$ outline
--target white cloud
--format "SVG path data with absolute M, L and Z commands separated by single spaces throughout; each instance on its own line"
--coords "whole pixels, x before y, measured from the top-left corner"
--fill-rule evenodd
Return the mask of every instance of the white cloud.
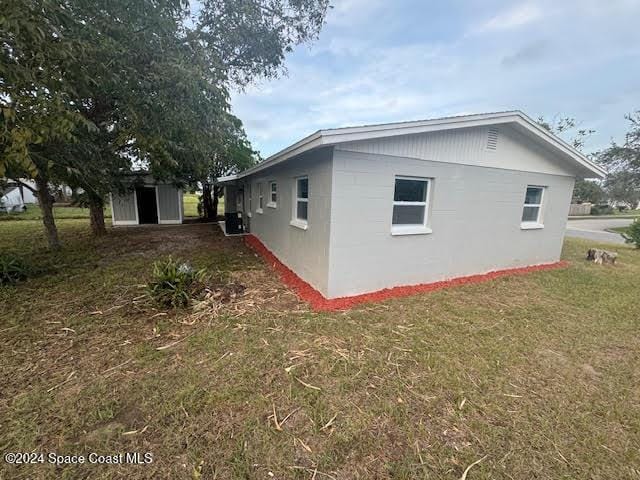
M 487 20 L 475 30 L 479 33 L 514 29 L 534 22 L 543 17 L 542 9 L 538 5 L 526 3 L 509 9 Z
M 434 7 L 416 0 L 405 1 L 425 6 L 422 13 L 408 8 L 380 7 L 380 0 L 375 0 L 373 8 L 363 0 L 348 0 L 336 11 L 342 19 L 353 17 L 354 25 L 328 23 L 316 45 L 298 48 L 287 60 L 289 75 L 233 95 L 234 112 L 244 121 L 247 132 L 254 145 L 265 157 L 320 128 L 421 119 L 463 113 L 521 108 L 532 116 L 570 115 L 599 130 L 593 141 L 594 149 L 607 143 L 610 135 L 625 132 L 623 114 L 637 108 L 638 89 L 634 80 L 640 73 L 640 32 L 635 27 L 635 19 L 640 12 L 640 2 L 628 0 L 609 0 L 614 8 L 596 16 L 596 9 L 604 8 L 595 0 L 539 0 L 493 11 L 501 13 L 480 23 L 486 32 L 497 32 L 501 35 L 464 35 L 469 21 L 476 18 L 475 14 L 453 18 L 443 30 L 443 19 L 452 18 L 434 11 Z M 475 1 L 485 4 L 486 0 L 469 0 L 471 6 Z

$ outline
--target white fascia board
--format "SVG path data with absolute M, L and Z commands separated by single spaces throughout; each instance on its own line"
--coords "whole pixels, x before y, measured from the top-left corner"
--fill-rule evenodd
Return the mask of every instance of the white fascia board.
M 236 180 L 238 177 L 238 175 L 234 174 L 235 175 L 231 175 L 219 177 L 215 180 L 220 183 L 230 182 Z
M 607 170 L 594 163 L 581 153 L 563 140 L 542 127 L 521 111 L 519 115 L 515 123 L 517 123 L 547 142 L 580 165 L 594 174 L 598 178 L 605 178 Z
M 277 153 L 269 157 L 262 162 L 246 170 L 239 173 L 235 176 L 235 179 L 239 179 L 256 173 L 287 160 L 290 158 L 322 145 L 324 144 L 321 131 L 318 131 L 307 137 Z M 222 177 L 217 181 L 222 181 Z
M 446 119 L 442 121 L 414 122 L 404 124 L 400 124 L 393 128 L 378 128 L 361 131 L 348 131 L 334 130 L 322 131 L 326 139 L 326 143 L 334 145 L 336 144 L 350 142 L 397 136 L 432 132 L 499 124 L 512 123 L 516 117 L 500 115 L 500 117 L 494 118 L 477 118 L 455 117 L 455 119 Z M 362 130 L 358 126 L 357 130 Z

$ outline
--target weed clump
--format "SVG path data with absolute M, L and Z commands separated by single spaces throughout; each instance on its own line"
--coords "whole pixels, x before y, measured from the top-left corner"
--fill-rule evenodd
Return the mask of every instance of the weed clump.
M 31 268 L 23 258 L 11 253 L 2 253 L 0 256 L 0 286 L 8 285 L 12 285 L 28 278 L 31 272 Z
M 147 285 L 147 290 L 151 298 L 158 304 L 164 307 L 168 307 L 179 308 L 188 306 L 191 301 L 196 295 L 202 291 L 204 287 L 203 282 L 205 275 L 205 269 L 197 270 L 187 263 L 169 257 L 166 259 L 154 262 L 153 267 L 153 272 L 151 281 Z

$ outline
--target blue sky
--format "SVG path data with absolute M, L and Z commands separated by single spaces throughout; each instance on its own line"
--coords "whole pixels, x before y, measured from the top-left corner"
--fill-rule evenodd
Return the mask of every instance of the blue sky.
M 445 1 L 407 0 L 335 0 L 319 39 L 314 44 L 297 47 L 286 59 L 288 74 L 276 80 L 264 81 L 232 96 L 233 112 L 241 118 L 253 146 L 265 157 L 320 128 L 431 118 L 449 115 L 519 109 L 533 117 L 567 115 L 581 121 L 581 127 L 596 129 L 584 150 L 590 152 L 605 147 L 612 138 L 621 141 L 627 126 L 624 114 L 640 108 L 640 0 L 564 0 L 546 1 L 451 0 Z

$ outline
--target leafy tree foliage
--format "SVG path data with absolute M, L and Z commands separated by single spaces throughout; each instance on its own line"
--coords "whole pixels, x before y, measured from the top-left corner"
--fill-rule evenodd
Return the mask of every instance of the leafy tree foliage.
M 600 154 L 599 159 L 611 172 L 605 182 L 605 188 L 612 199 L 625 204 L 633 208 L 637 207 L 640 200 L 640 110 L 626 117 L 630 124 L 629 130 L 625 136 L 625 141 L 621 146 L 614 142 L 611 146 Z
M 572 117 L 555 116 L 551 121 L 547 120 L 543 117 L 538 118 L 537 123 L 550 132 L 561 137 L 565 137 L 569 134 L 573 137 L 569 139 L 569 143 L 576 149 L 581 151 L 584 147 L 587 138 L 596 131 L 592 129 L 588 129 L 578 128 L 579 123 Z M 599 183 L 582 179 L 577 179 L 574 188 L 572 202 L 579 203 L 583 203 L 588 202 L 596 204 L 603 202 L 606 198 L 606 193 Z
M 191 6 L 187 0 L 139 0 L 135 2 L 115 2 L 111 0 L 5 0 L 0 18 L 0 122 L 0 175 L 35 177 L 44 222 L 52 248 L 59 245 L 47 186 L 53 180 L 83 189 L 92 212 L 92 225 L 97 234 L 104 229 L 102 207 L 107 191 L 125 188 L 121 174 L 135 166 L 148 168 L 157 178 L 175 179 L 179 173 L 205 184 L 222 172 L 245 167 L 254 157 L 239 120 L 230 114 L 228 88 L 242 87 L 259 77 L 273 77 L 283 70 L 284 55 L 297 43 L 309 41 L 320 33 L 329 0 L 210 0 L 198 3 L 198 13 L 191 17 Z
M 587 203 L 599 204 L 607 199 L 607 194 L 600 184 L 596 182 L 582 179 L 577 179 L 575 185 L 573 195 L 572 202 L 577 203 Z
M 551 120 L 547 120 L 543 117 L 538 117 L 537 122 L 538 124 L 550 132 L 558 136 L 563 137 L 569 132 L 576 130 L 573 134 L 573 137 L 569 141 L 575 149 L 582 150 L 584 146 L 586 139 L 596 131 L 592 129 L 577 128 L 579 124 L 573 117 L 566 117 L 556 116 Z
M 640 202 L 640 183 L 634 173 L 626 170 L 620 170 L 608 174 L 603 185 L 609 198 L 614 201 L 625 205 L 630 208 L 636 208 Z
M 633 223 L 629 226 L 626 232 L 622 233 L 623 238 L 624 238 L 626 243 L 634 244 L 636 248 L 640 249 L 640 219 L 635 219 Z

